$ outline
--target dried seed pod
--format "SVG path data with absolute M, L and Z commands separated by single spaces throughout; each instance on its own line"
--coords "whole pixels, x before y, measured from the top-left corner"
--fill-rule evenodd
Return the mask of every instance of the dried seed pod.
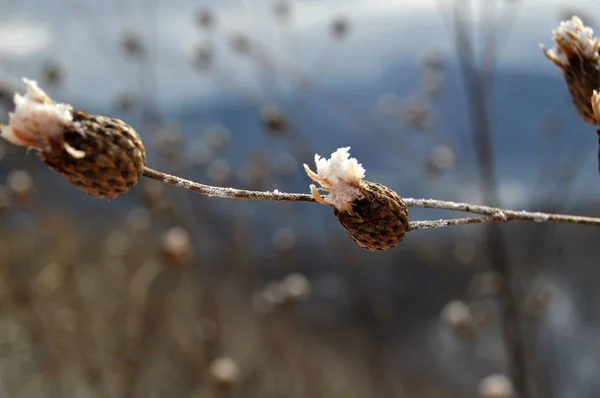
M 386 250 L 395 246 L 402 240 L 408 228 L 408 209 L 401 197 L 389 188 L 381 184 L 363 181 L 359 188 L 363 197 L 352 202 L 352 212 L 334 209 L 335 216 L 346 230 L 349 236 L 355 241 L 358 246 L 374 251 Z
M 121 120 L 75 111 L 73 115 L 73 123 L 66 125 L 62 139 L 64 145 L 57 145 L 53 150 L 39 152 L 40 158 L 51 168 L 60 173 L 70 182 L 88 194 L 101 198 L 114 198 L 128 192 L 138 181 L 142 174 L 145 163 L 145 150 L 141 139 L 133 129 Z M 78 156 L 72 156 L 65 148 L 65 144 L 77 151 Z
M 492 374 L 482 379 L 479 383 L 478 389 L 479 391 L 479 396 L 482 398 L 510 398 L 514 397 L 515 392 L 511 380 L 506 376 L 502 374 Z
M 371 251 L 380 251 L 387 250 L 395 246 L 404 238 L 409 226 L 408 209 L 400 195 L 383 185 L 363 180 L 365 171 L 356 159 L 349 158 L 348 147 L 339 149 L 331 155 L 331 159 L 324 159 L 316 155 L 317 173 L 312 172 L 305 164 L 305 169 L 310 178 L 319 183 L 328 194 L 324 198 L 315 186 L 311 184 L 311 192 L 317 202 L 334 207 L 334 215 L 357 245 Z
M 226 389 L 231 387 L 234 384 L 240 380 L 240 370 L 238 364 L 232 359 L 228 357 L 218 357 L 210 364 L 210 374 L 214 383 L 217 387 Z
M 542 45 L 542 50 L 548 59 L 561 69 L 574 104 L 581 118 L 589 124 L 599 124 L 594 114 L 591 102 L 593 91 L 600 88 L 600 39 L 593 36 L 593 30 L 585 26 L 579 17 L 574 16 L 569 20 L 561 22 L 557 30 L 553 30 L 553 36 L 556 46 L 548 50 Z
M 40 158 L 52 169 L 58 172 L 70 182 L 86 193 L 101 198 L 114 198 L 127 192 L 137 183 L 143 172 L 145 161 L 145 150 L 141 139 L 135 130 L 120 120 L 74 110 L 70 105 L 56 103 L 51 99 L 38 87 L 36 82 L 24 79 L 28 87 L 27 95 L 14 94 L 15 112 L 9 114 L 10 126 L 0 126 L 2 137 L 13 144 L 36 149 Z

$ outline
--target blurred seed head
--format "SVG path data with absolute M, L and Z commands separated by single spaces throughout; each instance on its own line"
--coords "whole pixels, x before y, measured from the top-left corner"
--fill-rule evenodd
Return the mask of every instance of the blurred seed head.
M 213 381 L 218 388 L 229 388 L 240 380 L 240 370 L 236 362 L 231 358 L 222 356 L 215 359 L 210 366 L 210 373 Z
M 286 287 L 283 283 L 278 281 L 273 281 L 275 282 L 271 282 L 263 289 L 262 294 L 266 300 L 274 306 L 282 305 L 286 303 L 288 298 L 288 292 Z
M 120 40 L 122 49 L 126 55 L 135 58 L 140 58 L 145 55 L 145 51 L 143 43 L 141 37 L 136 33 L 130 30 L 125 30 L 127 31 L 122 32 Z
M 296 242 L 296 235 L 292 229 L 286 227 L 282 227 L 275 232 L 272 238 L 272 241 L 275 248 L 281 251 L 286 251 L 291 250 L 294 246 Z
M 150 212 L 146 209 L 142 207 L 138 207 L 129 211 L 127 218 L 127 222 L 130 229 L 135 232 L 139 232 L 146 231 L 150 227 L 151 221 L 151 216 Z
M 128 234 L 123 231 L 115 231 L 110 233 L 105 242 L 105 247 L 108 253 L 116 257 L 122 257 L 126 255 L 129 249 L 131 244 L 131 240 Z
M 43 297 L 48 297 L 58 289 L 62 285 L 65 275 L 65 268 L 58 263 L 53 262 L 45 265 L 35 278 L 32 285 L 37 294 Z
M 526 313 L 531 316 L 538 319 L 543 319 L 547 314 L 552 304 L 552 301 L 555 297 L 556 293 L 550 284 L 538 282 L 533 285 L 525 300 L 525 305 L 524 305 Z
M 213 65 L 214 57 L 214 50 L 212 44 L 209 42 L 205 42 L 196 46 L 193 52 L 191 61 L 194 68 L 201 70 L 205 70 L 209 68 Z
M 260 153 L 253 156 L 247 164 L 243 164 L 238 172 L 238 179 L 243 183 L 256 189 L 263 189 L 268 179 L 270 172 L 269 161 L 266 155 Z
M 171 207 L 170 203 L 167 198 L 165 192 L 165 185 L 157 181 L 147 180 L 142 187 L 142 194 L 141 196 L 144 203 L 147 207 L 155 211 L 164 213 L 170 211 Z
M 289 126 L 289 121 L 283 110 L 279 107 L 273 104 L 268 104 L 261 107 L 261 116 L 265 130 L 270 133 L 275 134 L 282 134 L 286 132 Z
M 161 130 L 155 136 L 155 142 L 154 142 L 158 155 L 170 161 L 174 161 L 180 159 L 183 151 L 183 144 L 184 138 L 181 131 L 173 129 Z
M 115 107 L 120 111 L 125 112 L 129 112 L 133 110 L 138 104 L 138 99 L 135 93 L 131 92 L 125 92 L 117 95 L 115 102 Z
M 427 69 L 434 71 L 440 72 L 443 67 L 444 61 L 443 54 L 439 51 L 432 51 L 425 56 L 423 66 Z
M 196 24 L 200 27 L 204 29 L 211 29 L 215 27 L 217 22 L 216 15 L 212 10 L 206 9 L 200 9 L 196 14 Z
M 164 233 L 161 240 L 161 250 L 164 257 L 170 265 L 187 265 L 192 258 L 193 252 L 193 247 L 190 235 L 188 231 L 182 227 L 173 227 Z
M 220 158 L 216 158 L 209 161 L 207 165 L 206 171 L 209 179 L 217 183 L 222 184 L 227 182 L 231 179 L 232 173 L 232 169 L 230 164 L 227 160 Z
M 34 181 L 30 173 L 24 170 L 13 170 L 8 174 L 7 179 L 7 185 L 10 193 L 15 199 L 20 200 L 26 200 L 30 198 L 34 191 Z
M 510 379 L 506 376 L 502 374 L 492 374 L 482 379 L 479 384 L 478 389 L 480 398 L 514 398 L 514 391 L 512 383 Z
M 270 299 L 270 298 L 265 295 L 263 291 L 259 291 L 254 294 L 252 300 L 252 308 L 256 313 L 261 314 L 266 314 L 271 313 L 274 309 L 275 305 Z
M 435 174 L 441 174 L 447 171 L 453 167 L 456 159 L 454 151 L 451 147 L 444 145 L 438 145 L 433 148 L 429 157 L 427 161 L 427 167 L 429 171 Z
M 473 323 L 471 311 L 469 305 L 462 301 L 455 300 L 447 303 L 444 307 L 441 314 L 442 315 L 442 319 L 451 329 L 457 337 L 471 337 L 473 330 Z
M 350 27 L 350 23 L 346 16 L 338 16 L 332 20 L 330 26 L 330 31 L 333 37 L 337 39 L 342 39 L 348 36 Z
M 403 122 L 410 128 L 417 130 L 426 130 L 430 128 L 434 125 L 434 112 L 429 103 L 414 99 L 410 99 L 403 102 L 402 115 Z
M 221 150 L 225 149 L 229 146 L 231 139 L 231 134 L 229 130 L 224 126 L 220 124 L 213 124 L 206 128 L 204 132 L 205 142 L 213 149 L 217 150 Z
M 230 45 L 234 51 L 240 54 L 249 54 L 252 50 L 252 44 L 251 39 L 247 36 L 243 34 L 239 33 L 234 33 L 230 38 Z
M 56 86 L 60 84 L 63 80 L 64 76 L 63 70 L 59 63 L 53 60 L 49 60 L 44 63 L 43 68 L 44 83 L 50 86 Z
M 439 71 L 427 68 L 422 71 L 421 80 L 421 89 L 425 95 L 433 96 L 441 92 L 443 88 L 444 82 L 443 75 Z
M 289 21 L 291 16 L 292 8 L 289 0 L 275 0 L 273 4 L 273 11 L 276 17 L 280 22 L 284 23 Z
M 473 276 L 470 282 L 468 289 L 471 295 L 475 297 L 490 296 L 494 296 L 498 295 L 502 287 L 502 277 L 497 272 L 493 271 L 485 271 L 477 274 Z
M 289 298 L 294 301 L 299 301 L 307 299 L 310 295 L 311 287 L 310 281 L 303 275 L 299 273 L 293 273 L 288 275 L 284 278 L 283 283 Z

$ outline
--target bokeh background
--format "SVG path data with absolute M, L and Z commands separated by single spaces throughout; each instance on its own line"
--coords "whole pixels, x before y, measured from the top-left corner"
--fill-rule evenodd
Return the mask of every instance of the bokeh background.
M 235 201 L 206 197 L 144 180 L 127 195 L 110 201 L 88 197 L 46 168 L 32 152 L 0 143 L 0 397 L 507 397 L 515 374 L 514 389 L 524 397 L 565 398 L 600 397 L 600 321 L 598 289 L 599 229 L 550 224 L 455 227 L 411 232 L 398 247 L 382 254 L 356 248 L 327 207 L 312 204 Z M 23 91 L 22 77 L 34 78 L 55 99 L 85 111 L 121 118 L 136 128 L 146 142 L 151 167 L 213 185 L 307 193 L 310 182 L 301 166 L 347 145 L 367 170 L 367 179 L 386 184 L 404 196 L 444 199 L 517 208 L 600 216 L 596 132 L 577 117 L 559 70 L 545 58 L 538 44 L 552 45 L 552 31 L 560 21 L 576 14 L 593 28 L 600 19 L 597 0 L 51 0 L 0 0 L 0 118 L 6 122 L 14 91 Z M 431 210 L 411 210 L 412 220 L 458 216 Z M 506 325 L 518 331 L 507 346 Z M 514 298 L 513 312 L 505 310 L 508 298 Z

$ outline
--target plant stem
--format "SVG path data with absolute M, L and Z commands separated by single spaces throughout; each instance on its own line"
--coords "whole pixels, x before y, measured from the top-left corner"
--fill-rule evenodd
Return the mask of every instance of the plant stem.
M 463 203 L 430 199 L 403 198 L 406 205 L 411 208 L 423 208 L 454 211 L 483 215 L 485 217 L 478 217 L 428 221 L 412 221 L 410 230 L 438 228 L 448 226 L 493 222 L 500 223 L 512 221 L 554 222 L 585 225 L 600 226 L 600 218 L 571 215 L 524 211 L 520 211 Z M 183 188 L 203 195 L 223 198 L 268 201 L 301 202 L 316 202 L 312 195 L 299 193 L 287 193 L 276 191 L 256 191 L 206 185 L 171 175 L 145 167 L 143 176 L 177 187 Z

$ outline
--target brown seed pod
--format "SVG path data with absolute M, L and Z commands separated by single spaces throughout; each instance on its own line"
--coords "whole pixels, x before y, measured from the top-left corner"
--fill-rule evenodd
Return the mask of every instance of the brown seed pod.
M 39 157 L 52 169 L 58 172 L 74 185 L 83 191 L 99 198 L 114 198 L 126 193 L 137 183 L 142 174 L 145 163 L 145 149 L 141 139 L 135 130 L 120 120 L 98 115 L 92 115 L 79 111 L 73 111 L 73 122 L 65 126 L 62 141 L 58 140 L 52 145 L 50 150 L 43 150 L 39 152 Z
M 9 125 L 0 125 L 0 136 L 12 144 L 37 150 L 40 158 L 51 168 L 61 174 L 70 182 L 86 193 L 102 198 L 114 198 L 127 192 L 137 183 L 143 172 L 145 164 L 145 151 L 141 138 L 133 129 L 121 120 L 74 110 L 70 105 L 56 103 L 40 89 L 35 81 L 23 79 L 27 86 L 27 94 L 14 94 L 15 111 L 9 114 Z
M 385 186 L 377 183 L 362 181 L 359 187 L 363 197 L 352 202 L 352 212 L 341 210 L 334 208 L 334 214 L 343 227 L 358 246 L 373 251 L 384 251 L 396 246 L 404 237 L 408 228 L 408 209 L 403 200 L 397 193 Z
M 383 185 L 363 180 L 365 170 L 355 159 L 349 157 L 349 147 L 339 149 L 331 155 L 330 159 L 323 159 L 318 155 L 314 156 L 318 172 L 313 172 L 305 163 L 304 168 L 310 178 L 321 185 L 320 189 L 329 192 L 324 198 L 315 185 L 311 185 L 311 192 L 316 201 L 334 207 L 334 214 L 354 242 L 359 246 L 371 251 L 380 251 L 387 250 L 397 245 L 404 237 L 409 227 L 408 209 L 402 198 L 394 191 Z
M 595 117 L 591 102 L 593 92 L 600 88 L 600 39 L 593 36 L 593 30 L 585 26 L 579 17 L 575 16 L 569 20 L 561 22 L 558 28 L 553 33 L 556 46 L 549 50 L 542 46 L 542 50 L 548 59 L 561 69 L 573 102 L 581 118 L 589 124 L 599 124 Z
M 594 114 L 590 100 L 594 91 L 600 88 L 600 64 L 597 59 L 596 62 L 582 62 L 579 64 L 574 64 L 572 67 L 565 70 L 564 77 L 574 105 L 582 119 L 587 123 L 595 125 L 599 123 Z

